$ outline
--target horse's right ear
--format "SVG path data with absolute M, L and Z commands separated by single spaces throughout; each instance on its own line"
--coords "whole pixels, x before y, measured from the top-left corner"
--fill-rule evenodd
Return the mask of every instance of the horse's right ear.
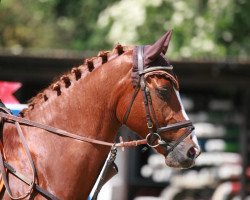
M 145 49 L 144 57 L 144 61 L 146 65 L 155 60 L 161 53 L 166 54 L 166 53 L 168 49 L 169 43 L 171 39 L 172 33 L 173 30 L 171 30 L 166 33 L 158 40 L 152 45 L 151 45 Z

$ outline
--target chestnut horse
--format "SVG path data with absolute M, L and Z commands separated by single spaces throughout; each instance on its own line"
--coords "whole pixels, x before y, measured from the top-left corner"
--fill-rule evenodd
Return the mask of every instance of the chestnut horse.
M 148 134 L 148 128 L 155 132 L 154 128 L 174 124 L 188 120 L 179 95 L 179 85 L 176 77 L 167 60 L 164 55 L 167 51 L 172 32 L 170 31 L 152 45 L 143 46 L 142 58 L 138 57 L 136 47 L 125 47 L 118 44 L 112 52 L 105 51 L 99 53 L 97 57 L 87 59 L 83 65 L 74 68 L 49 87 L 32 99 L 28 108 L 21 113 L 22 118 L 65 130 L 81 136 L 108 142 L 113 142 L 117 131 L 123 122 L 131 129 L 138 133 L 144 139 Z M 92 188 L 109 153 L 110 147 L 89 142 L 84 142 L 56 135 L 42 129 L 25 125 L 21 125 L 22 130 L 36 170 L 36 177 L 35 182 L 42 188 L 59 198 L 64 200 L 79 199 L 87 199 Z M 196 157 L 200 154 L 200 149 L 193 129 L 183 137 L 189 127 L 179 126 L 179 128 L 166 130 L 162 129 L 161 134 L 153 133 L 161 144 L 154 148 L 165 157 L 166 163 L 169 167 L 188 168 L 194 165 Z M 19 172 L 32 180 L 32 169 L 14 124 L 5 121 L 1 141 L 3 148 L 2 152 L 5 160 Z M 29 187 L 9 172 L 7 176 L 11 191 L 13 196 L 19 196 L 26 193 Z M 142 75 L 151 99 L 147 96 L 147 103 L 143 95 L 143 91 L 139 90 L 137 95 L 134 91 L 140 81 L 140 72 L 137 65 L 140 59 L 145 69 L 161 66 Z M 34 190 L 25 199 L 48 199 Z M 169 152 L 166 143 L 174 143 L 178 141 Z M 6 191 L 1 198 L 10 199 Z M 149 116 L 152 124 L 147 126 Z M 148 115 L 147 109 L 152 113 Z M 150 101 L 151 107 L 147 108 Z M 161 67 L 167 67 L 167 71 Z

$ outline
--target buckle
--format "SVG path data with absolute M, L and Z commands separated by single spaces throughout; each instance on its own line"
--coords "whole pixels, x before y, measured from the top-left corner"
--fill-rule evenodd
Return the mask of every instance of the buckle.
M 153 128 L 153 124 L 150 120 L 148 123 L 147 121 L 147 125 L 148 129 L 152 129 Z

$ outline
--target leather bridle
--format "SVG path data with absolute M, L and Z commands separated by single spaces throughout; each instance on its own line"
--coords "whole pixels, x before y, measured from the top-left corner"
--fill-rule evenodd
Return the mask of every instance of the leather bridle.
M 174 150 L 175 147 L 180 143 L 187 137 L 189 136 L 194 129 L 194 127 L 191 121 L 187 120 L 164 126 L 159 126 L 153 106 L 149 88 L 148 89 L 147 83 L 145 79 L 145 75 L 150 72 L 157 71 L 163 71 L 168 72 L 174 68 L 171 65 L 167 66 L 157 66 L 151 67 L 144 69 L 144 46 L 137 46 L 137 64 L 139 77 L 139 81 L 136 87 L 129 105 L 123 119 L 123 123 L 126 124 L 135 99 L 140 89 L 141 90 L 145 109 L 146 118 L 147 126 L 149 133 L 146 137 L 147 145 L 151 147 L 157 147 L 160 145 L 166 148 L 167 154 Z M 169 131 L 176 130 L 183 128 L 187 128 L 184 134 L 179 137 L 178 139 L 173 142 L 168 142 L 161 138 L 161 134 Z M 155 145 L 154 143 L 157 139 L 157 143 Z

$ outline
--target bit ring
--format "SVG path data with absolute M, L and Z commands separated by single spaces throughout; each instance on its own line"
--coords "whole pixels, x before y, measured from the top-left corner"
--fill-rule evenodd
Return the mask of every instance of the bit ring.
M 160 140 L 161 142 L 161 136 L 157 133 L 149 133 L 146 137 L 147 145 L 153 148 L 158 147 L 160 145 L 158 141 Z M 150 140 L 152 136 L 155 136 L 159 139 L 157 141 L 158 143 L 154 145 L 150 144 Z

